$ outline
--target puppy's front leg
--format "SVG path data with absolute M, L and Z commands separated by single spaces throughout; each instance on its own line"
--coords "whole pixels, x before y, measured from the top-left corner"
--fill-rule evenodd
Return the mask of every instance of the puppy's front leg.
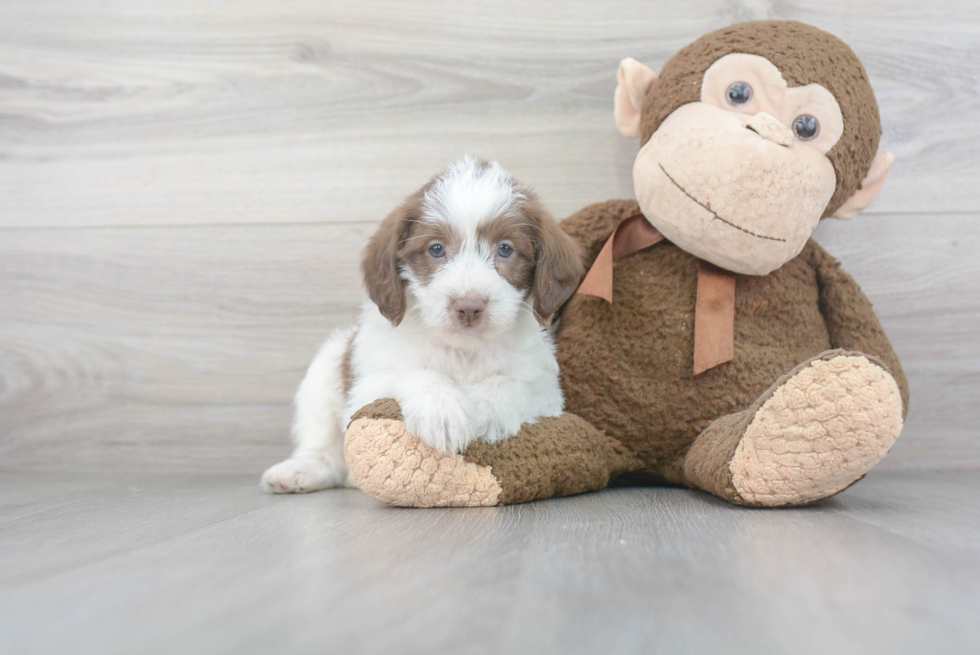
M 472 420 L 475 410 L 473 403 L 449 377 L 440 374 L 428 372 L 411 376 L 402 381 L 399 402 L 403 411 L 407 430 L 441 453 L 462 453 L 476 436 Z
M 390 373 L 366 377 L 358 381 L 352 390 L 349 414 L 381 398 L 390 397 L 395 399 L 401 407 L 407 430 L 422 441 L 442 453 L 461 453 L 476 436 L 473 424 L 474 408 L 473 403 L 448 376 L 432 371 Z
M 463 386 L 462 390 L 473 402 L 475 410 L 474 421 L 477 438 L 490 444 L 516 435 L 525 423 L 534 424 L 539 417 L 560 415 L 563 408 L 562 396 L 557 381 L 535 383 L 503 376 L 492 376 L 478 383 Z

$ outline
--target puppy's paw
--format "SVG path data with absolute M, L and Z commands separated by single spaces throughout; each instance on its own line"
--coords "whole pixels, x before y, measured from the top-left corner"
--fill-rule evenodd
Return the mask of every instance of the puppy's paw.
M 442 454 L 463 452 L 476 436 L 470 417 L 473 413 L 472 403 L 459 392 L 440 390 L 430 390 L 412 396 L 402 403 L 406 426 L 410 433 Z
M 475 420 L 476 430 L 476 438 L 487 443 L 495 443 L 514 436 L 520 431 L 524 422 L 517 413 L 506 408 L 498 407 L 487 401 L 477 401 L 476 406 L 476 416 Z
M 321 457 L 298 457 L 288 459 L 267 469 L 261 477 L 261 488 L 270 493 L 306 493 L 344 485 L 348 477 L 347 466 L 343 463 L 337 463 Z

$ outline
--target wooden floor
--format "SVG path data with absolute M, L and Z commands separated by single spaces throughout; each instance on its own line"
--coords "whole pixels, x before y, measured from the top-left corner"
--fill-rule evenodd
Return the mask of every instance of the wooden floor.
M 792 510 L 737 509 L 700 493 L 670 488 L 615 489 L 596 494 L 502 508 L 451 510 L 405 510 L 384 507 L 354 489 L 291 497 L 262 495 L 253 476 L 1 473 L 0 485 L 0 653 L 549 653 L 968 653 L 980 651 L 980 474 L 973 472 L 877 472 L 837 498 L 816 507 Z

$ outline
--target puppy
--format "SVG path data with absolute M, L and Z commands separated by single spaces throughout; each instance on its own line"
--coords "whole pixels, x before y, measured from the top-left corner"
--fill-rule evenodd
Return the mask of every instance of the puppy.
M 364 250 L 362 271 L 371 302 L 365 302 L 357 326 L 337 330 L 320 349 L 297 392 L 292 433 L 295 447 L 292 457 L 266 470 L 261 486 L 272 493 L 309 492 L 342 485 L 351 486 L 343 452 L 344 434 L 353 412 L 377 399 L 389 397 L 399 401 L 408 430 L 441 453 L 461 453 L 474 439 L 493 443 L 517 434 L 523 424 L 563 412 L 563 399 L 549 323 L 553 314 L 575 290 L 584 272 L 580 248 L 555 222 L 530 190 L 518 183 L 497 164 L 465 156 L 414 194 L 385 219 Z

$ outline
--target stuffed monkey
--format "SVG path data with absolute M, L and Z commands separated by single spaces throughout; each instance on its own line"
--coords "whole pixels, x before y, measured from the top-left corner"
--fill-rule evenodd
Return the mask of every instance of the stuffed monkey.
M 658 75 L 632 58 L 621 62 L 614 102 L 616 124 L 624 136 L 641 139 L 633 170 L 636 200 L 615 200 L 587 207 L 561 224 L 584 248 L 590 273 L 556 320 L 556 338 L 567 414 L 525 426 L 517 436 L 497 444 L 474 443 L 463 454 L 439 455 L 406 431 L 395 401 L 381 400 L 359 411 L 349 427 L 345 453 L 354 480 L 364 491 L 385 502 L 405 506 L 473 506 L 506 504 L 602 489 L 612 480 L 685 485 L 747 507 L 782 507 L 808 504 L 836 494 L 863 477 L 887 452 L 900 433 L 908 405 L 908 387 L 898 359 L 868 301 L 854 281 L 809 235 L 823 217 L 851 218 L 878 196 L 894 157 L 877 149 L 881 130 L 875 97 L 863 66 L 850 48 L 829 33 L 795 21 L 741 23 L 706 35 L 677 53 Z

